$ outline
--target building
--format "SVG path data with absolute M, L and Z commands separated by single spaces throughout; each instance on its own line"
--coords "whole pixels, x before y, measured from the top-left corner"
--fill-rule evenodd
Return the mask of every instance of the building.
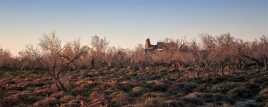
M 145 53 L 153 52 L 166 50 L 169 49 L 172 45 L 172 43 L 159 42 L 158 41 L 156 45 L 152 45 L 150 40 L 148 37 L 145 42 Z

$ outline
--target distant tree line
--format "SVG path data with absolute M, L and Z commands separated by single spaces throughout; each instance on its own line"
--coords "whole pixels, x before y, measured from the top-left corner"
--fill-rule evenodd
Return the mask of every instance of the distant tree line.
M 195 41 L 191 42 L 180 40 L 167 39 L 163 41 L 170 44 L 167 50 L 146 54 L 144 51 L 144 47 L 141 43 L 134 50 L 116 48 L 109 46 L 109 41 L 98 36 L 91 37 L 91 46 L 81 45 L 80 40 L 73 41 L 62 44 L 62 41 L 56 37 L 55 33 L 51 33 L 43 36 L 39 41 L 38 46 L 27 45 L 25 49 L 19 52 L 17 57 L 13 57 L 9 51 L 4 49 L 0 48 L 0 69 L 5 70 L 47 70 L 51 69 L 56 65 L 69 70 L 88 69 L 96 67 L 110 66 L 111 67 L 142 67 L 160 65 L 179 68 L 201 68 L 222 70 L 227 69 L 247 69 L 251 67 L 255 67 L 267 69 L 268 59 L 268 40 L 267 36 L 263 36 L 253 41 L 245 41 L 235 38 L 229 34 L 223 34 L 219 36 L 204 35 L 200 38 L 202 43 L 198 43 Z

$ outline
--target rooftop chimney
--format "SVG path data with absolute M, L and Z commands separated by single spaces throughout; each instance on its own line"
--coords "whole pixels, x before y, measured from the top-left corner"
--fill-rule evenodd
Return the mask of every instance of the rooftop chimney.
M 150 39 L 148 37 L 145 42 L 145 49 L 147 49 L 151 47 Z

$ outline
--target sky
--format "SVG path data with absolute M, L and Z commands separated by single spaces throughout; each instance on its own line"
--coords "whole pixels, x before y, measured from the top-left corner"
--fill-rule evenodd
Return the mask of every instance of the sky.
M 12 52 L 15 53 L 25 48 L 26 45 L 31 44 L 37 45 L 41 37 L 46 33 L 55 32 L 58 37 L 64 41 L 70 41 L 78 39 L 84 44 L 90 44 L 90 37 L 97 35 L 104 37 L 109 40 L 111 45 L 114 46 L 124 48 L 132 48 L 141 43 L 143 44 L 146 38 L 150 38 L 154 42 L 168 38 L 181 39 L 198 40 L 200 35 L 206 33 L 213 35 L 219 35 L 225 33 L 230 33 L 235 37 L 247 40 L 253 40 L 258 37 L 264 35 L 268 35 L 268 0 L 0 0 L 0 47 L 8 49 Z

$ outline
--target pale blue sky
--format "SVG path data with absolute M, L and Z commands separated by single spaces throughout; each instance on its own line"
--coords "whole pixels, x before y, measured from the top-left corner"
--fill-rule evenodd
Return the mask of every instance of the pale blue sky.
M 268 35 L 268 0 L 0 0 L 0 46 L 4 48 L 9 48 L 13 53 L 24 48 L 26 44 L 37 44 L 39 38 L 45 33 L 55 31 L 59 37 L 65 41 L 68 41 L 80 38 L 84 44 L 89 44 L 90 36 L 97 34 L 105 37 L 110 40 L 112 45 L 127 48 L 131 48 L 135 46 L 139 43 L 143 43 L 145 38 L 149 37 L 155 41 L 163 39 L 167 37 L 174 38 L 194 39 L 198 41 L 198 36 L 202 33 L 216 34 L 217 35 L 228 32 L 239 38 L 251 40 L 262 35 Z

